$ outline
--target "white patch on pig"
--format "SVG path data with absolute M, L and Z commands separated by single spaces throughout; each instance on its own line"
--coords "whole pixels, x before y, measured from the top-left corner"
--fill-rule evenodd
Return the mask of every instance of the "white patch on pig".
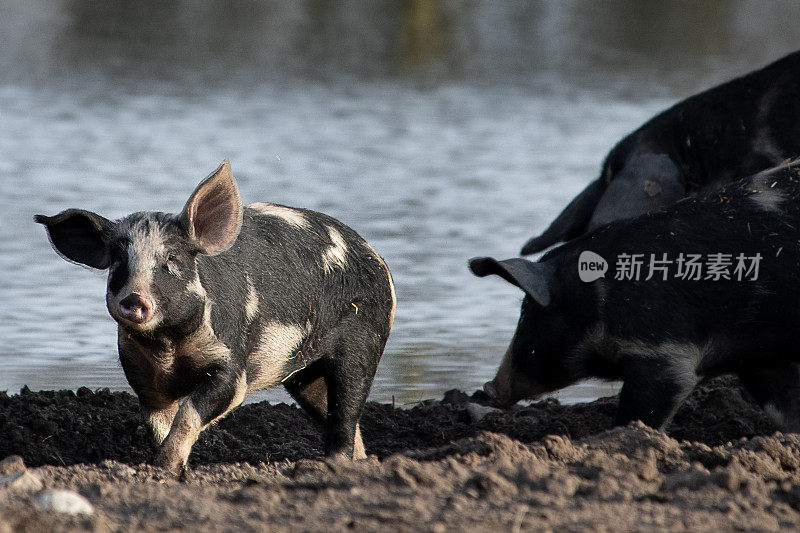
M 388 319 L 389 319 L 389 328 L 391 329 L 394 321 L 397 302 L 396 294 L 393 279 L 387 265 L 386 265 L 381 258 L 382 262 L 387 274 L 390 291 L 391 294 L 392 304 Z
M 167 262 L 166 264 L 168 272 L 172 275 L 179 279 L 183 278 L 182 277 L 181 273 L 173 262 Z
M 254 349 L 248 358 L 257 368 L 254 375 L 248 375 L 248 392 L 270 387 L 285 379 L 283 372 L 288 362 L 295 357 L 303 358 L 301 366 L 305 367 L 305 360 L 303 354 L 297 350 L 310 331 L 310 327 L 308 323 L 304 329 L 297 325 L 280 323 L 275 320 L 265 325 L 262 330 L 258 341 Z
M 293 208 L 276 204 L 268 203 L 254 203 L 245 206 L 252 209 L 262 215 L 276 217 L 293 226 L 303 229 L 310 229 L 310 224 L 307 218 L 300 210 Z
M 386 272 L 392 302 L 392 306 L 388 317 L 389 321 L 389 327 L 391 331 L 393 325 L 395 314 L 397 301 L 394 283 L 391 273 L 383 258 L 378 253 L 372 246 L 365 242 L 365 245 L 376 259 L 380 261 Z
M 199 296 L 202 300 L 206 300 L 207 296 L 206 291 L 199 278 L 199 274 L 196 274 L 194 279 L 187 285 L 187 290 Z
M 153 309 L 153 316 L 144 324 L 128 325 L 140 331 L 149 331 L 155 328 L 163 318 L 161 311 L 152 295 L 154 271 L 158 268 L 159 260 L 165 256 L 166 252 L 164 241 L 164 235 L 160 224 L 148 217 L 125 219 L 119 223 L 118 234 L 127 238 L 130 242 L 127 247 L 128 265 L 128 272 L 129 276 L 125 284 L 115 296 L 108 289 L 106 295 L 108 309 L 114 317 L 119 318 L 119 302 L 130 294 L 135 292 L 149 296 Z M 109 284 L 112 279 L 109 275 Z
M 754 176 L 746 190 L 749 194 L 748 198 L 754 203 L 755 207 L 768 212 L 779 212 L 781 208 L 781 203 L 786 200 L 784 193 L 777 188 L 776 181 L 774 177 L 776 169 L 770 169 Z
M 255 287 L 250 277 L 246 275 L 245 277 L 247 288 L 247 297 L 245 307 L 245 315 L 248 323 L 252 322 L 258 310 L 259 300 Z
M 765 188 L 753 189 L 749 197 L 751 201 L 753 201 L 757 208 L 761 209 L 768 212 L 779 212 L 781 208 L 781 203 L 785 200 L 785 196 L 781 191 L 769 187 Z
M 346 257 L 348 249 L 345 241 L 340 232 L 334 228 L 328 225 L 327 231 L 332 244 L 323 252 L 322 261 L 323 267 L 326 273 L 331 271 L 336 266 L 344 269 L 346 262 Z
M 176 401 L 162 409 L 152 410 L 144 410 L 144 414 L 146 422 L 154 438 L 156 445 L 161 445 L 171 428 L 180 404 Z
M 126 233 L 131 242 L 128 247 L 128 266 L 130 274 L 130 285 L 135 288 L 141 287 L 147 289 L 151 287 L 155 269 L 158 267 L 158 260 L 165 255 L 166 251 L 164 243 L 164 237 L 160 225 L 146 218 L 133 225 Z
M 366 459 L 366 454 L 364 445 L 363 440 L 361 435 L 359 423 L 357 421 L 355 430 L 354 443 L 353 460 L 359 460 Z

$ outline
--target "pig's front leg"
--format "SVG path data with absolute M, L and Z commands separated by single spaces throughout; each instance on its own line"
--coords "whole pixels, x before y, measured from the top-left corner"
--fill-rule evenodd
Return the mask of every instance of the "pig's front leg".
M 169 431 L 157 450 L 155 464 L 177 473 L 186 467 L 190 452 L 201 431 L 217 419 L 223 416 L 242 402 L 246 393 L 246 380 L 243 373 L 220 369 L 204 371 L 205 377 L 193 392 L 181 401 Z
M 639 354 L 622 358 L 621 364 L 624 384 L 620 393 L 618 414 L 616 420 L 616 425 L 626 425 L 633 420 L 640 420 L 649 426 L 662 430 L 697 383 L 698 379 L 691 361 L 674 354 L 663 354 L 653 353 L 645 356 Z
M 146 423 L 150 431 L 152 437 L 156 445 L 160 446 L 168 435 L 180 406 L 179 402 L 175 401 L 167 406 L 159 409 L 155 408 L 150 408 L 143 405 L 142 410 Z

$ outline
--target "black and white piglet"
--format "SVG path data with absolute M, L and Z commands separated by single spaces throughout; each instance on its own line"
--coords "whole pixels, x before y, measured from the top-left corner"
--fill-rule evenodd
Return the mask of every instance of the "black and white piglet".
M 607 155 L 599 177 L 574 199 L 541 235 L 530 239 L 522 248 L 522 255 L 535 253 L 561 241 L 569 240 L 608 222 L 636 216 L 668 206 L 687 195 L 702 194 L 740 178 L 772 167 L 800 154 L 800 52 L 795 52 L 763 68 L 692 96 L 663 111 L 620 141 Z
M 553 250 L 534 263 L 520 258 L 498 261 L 489 257 L 470 260 L 471 271 L 478 276 L 498 275 L 525 291 L 517 329 L 495 378 L 484 389 L 497 405 L 505 406 L 561 388 L 588 377 L 623 381 L 617 421 L 620 425 L 636 419 L 661 429 L 693 388 L 701 379 L 725 373 L 735 373 L 764 409 L 790 430 L 800 430 L 800 390 L 796 363 L 800 357 L 800 160 L 740 180 L 703 197 L 686 198 L 663 211 L 609 224 Z
M 36 215 L 36 221 L 46 226 L 53 247 L 65 259 L 99 269 L 108 269 L 107 309 L 118 324 L 119 357 L 127 379 L 138 396 L 147 423 L 158 446 L 156 464 L 175 470 L 183 469 L 199 432 L 239 405 L 249 392 L 282 383 L 294 398 L 324 428 L 325 454 L 365 458 L 358 422 L 394 319 L 395 295 L 390 272 L 379 254 L 350 228 L 322 213 L 267 203 L 243 205 L 228 162 L 224 161 L 193 193 L 180 214 L 137 212 L 115 222 L 88 211 L 70 209 L 51 217 Z

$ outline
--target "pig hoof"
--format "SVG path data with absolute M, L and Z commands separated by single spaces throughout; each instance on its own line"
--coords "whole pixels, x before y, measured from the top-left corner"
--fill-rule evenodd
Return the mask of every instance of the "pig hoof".
M 154 465 L 164 469 L 175 475 L 182 475 L 186 469 L 186 465 L 180 461 L 175 461 L 175 460 L 163 455 L 158 455 L 154 461 Z
M 361 449 L 355 448 L 350 452 L 346 449 L 337 449 L 326 454 L 326 461 L 335 463 L 340 462 L 348 462 L 359 459 L 366 458 L 362 445 Z

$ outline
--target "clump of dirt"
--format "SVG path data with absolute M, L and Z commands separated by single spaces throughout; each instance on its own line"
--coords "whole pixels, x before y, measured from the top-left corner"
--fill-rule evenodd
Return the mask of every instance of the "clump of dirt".
M 781 435 L 733 378 L 712 380 L 695 391 L 676 415 L 666 434 L 636 423 L 624 428 L 613 427 L 616 397 L 568 407 L 549 400 L 506 411 L 487 410 L 482 393 L 447 392 L 441 401 L 425 401 L 411 409 L 394 409 L 389 405 L 368 403 L 361 424 L 369 459 L 358 462 L 323 459 L 321 433 L 297 407 L 264 403 L 243 406 L 204 433 L 192 451 L 190 474 L 178 479 L 151 465 L 152 449 L 134 397 L 124 393 L 80 390 L 0 395 L 0 456 L 21 455 L 28 467 L 24 474 L 0 472 L 0 530 L 38 530 L 49 528 L 81 530 L 134 529 L 404 530 L 446 531 L 468 528 L 507 530 L 642 530 L 797 529 L 800 525 L 800 435 Z M 35 495 L 52 488 L 73 489 L 95 505 L 93 515 L 70 515 L 40 508 Z

